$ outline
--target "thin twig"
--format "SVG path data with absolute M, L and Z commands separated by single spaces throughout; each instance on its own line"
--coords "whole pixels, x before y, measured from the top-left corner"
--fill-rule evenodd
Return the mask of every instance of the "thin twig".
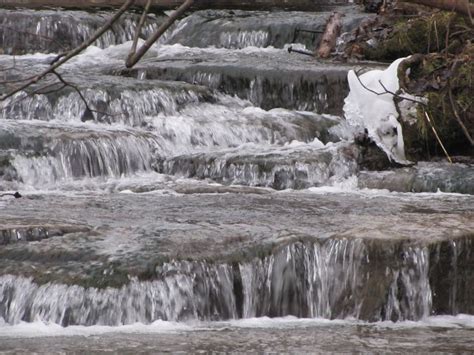
M 62 83 L 61 82 L 61 86 L 57 88 L 49 90 L 45 90 L 48 89 L 50 87 L 52 87 L 57 85 L 60 83 L 54 82 L 41 87 L 37 89 L 32 92 L 27 94 L 27 98 L 28 96 L 41 95 L 46 95 L 52 93 L 57 92 L 61 90 L 67 86 L 66 84 Z
M 359 76 L 355 73 L 358 80 L 362 87 L 370 92 L 371 92 L 378 96 L 389 94 L 400 99 L 405 100 L 419 104 L 426 106 L 424 102 L 412 99 L 408 97 L 402 96 L 398 94 L 388 90 L 384 85 L 381 80 L 378 81 L 384 90 L 384 92 L 379 93 L 367 87 L 361 80 Z
M 389 94 L 393 95 L 393 96 L 401 99 L 410 101 L 415 103 L 420 104 L 425 107 L 427 107 L 427 105 L 423 102 L 406 97 L 397 94 L 393 92 L 392 92 L 385 87 L 381 80 L 379 80 L 379 82 L 382 87 L 385 91 L 383 93 L 379 93 L 365 86 L 360 79 L 358 75 L 356 75 L 356 76 L 363 87 L 367 90 L 379 96 L 380 95 Z M 424 109 L 424 113 L 427 120 L 436 138 L 443 150 L 449 162 L 452 163 L 452 160 L 444 146 L 439 136 L 426 111 Z
M 29 76 L 31 77 L 23 78 L 8 80 L 0 81 L 0 85 L 7 84 L 17 83 L 26 81 L 30 81 L 36 77 L 34 76 Z
M 84 96 L 80 89 L 76 86 L 70 83 L 63 79 L 61 75 L 54 70 L 50 72 L 55 75 L 60 82 L 65 86 L 69 86 L 70 87 L 77 92 L 80 98 L 83 102 L 84 103 L 86 108 L 86 112 L 93 112 L 107 116 L 113 116 L 113 115 L 106 112 L 96 110 L 91 108 L 88 103 L 86 98 Z
M 362 86 L 364 88 L 370 92 L 371 92 L 378 96 L 386 94 L 388 92 L 384 92 L 380 93 L 373 90 L 367 87 L 361 80 L 357 72 L 355 72 L 355 74 L 359 82 Z
M 385 91 L 385 93 L 388 93 L 400 99 L 409 101 L 415 103 L 420 104 L 424 106 L 428 106 L 424 102 L 409 98 L 398 94 L 388 90 L 384 85 L 381 80 L 378 81 L 382 87 Z
M 427 47 L 427 53 L 430 53 L 431 47 L 431 38 L 432 22 L 430 21 L 428 21 L 428 30 Z
M 148 12 L 151 5 L 151 0 L 147 0 L 147 2 L 144 9 L 135 33 L 131 50 L 130 51 L 131 53 L 135 53 L 137 48 L 139 36 L 142 28 L 145 22 L 146 17 Z
M 445 57 L 446 61 L 448 61 L 449 43 L 450 32 L 451 24 L 451 17 L 450 17 L 446 26 L 445 46 Z
M 36 83 L 48 74 L 52 72 L 66 62 L 72 58 L 76 56 L 98 39 L 102 34 L 109 30 L 113 23 L 115 23 L 127 9 L 131 7 L 136 0 L 127 0 L 121 8 L 100 28 L 94 33 L 90 39 L 84 42 L 79 46 L 72 50 L 66 55 L 52 64 L 45 70 L 36 76 L 26 83 L 8 93 L 0 98 L 0 102 L 4 100 L 23 90 L 29 86 Z
M 472 147 L 473 145 L 474 147 L 474 141 L 466 127 L 462 121 L 456 109 L 454 100 L 453 98 L 451 89 L 449 87 L 448 94 L 449 98 L 454 115 L 457 121 L 461 127 L 466 137 L 469 141 Z
M 465 0 L 467 11 L 468 15 L 470 19 L 471 25 L 474 25 L 474 22 L 471 11 L 470 4 L 469 0 Z
M 1 192 L 0 197 L 7 196 L 12 196 L 16 198 L 20 198 L 23 196 L 18 192 L 14 192 L 16 193 L 2 193 Z
M 465 33 L 468 33 L 474 31 L 471 29 L 462 29 L 464 30 L 459 30 L 450 34 L 450 38 L 453 38 Z
M 424 110 L 424 114 L 435 136 L 443 150 L 447 158 L 450 163 L 453 163 L 452 160 L 442 142 L 427 112 L 425 111 Z
M 437 50 L 439 53 L 440 49 L 440 44 L 438 31 L 437 27 L 437 23 L 435 19 L 434 23 L 435 39 L 436 37 Z

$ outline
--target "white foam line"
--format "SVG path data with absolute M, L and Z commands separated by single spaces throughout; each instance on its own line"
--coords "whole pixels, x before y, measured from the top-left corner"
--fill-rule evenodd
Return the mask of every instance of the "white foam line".
M 298 318 L 290 316 L 279 318 L 264 317 L 214 322 L 201 322 L 197 321 L 187 322 L 171 322 L 158 320 L 150 324 L 137 323 L 128 325 L 112 326 L 75 326 L 63 327 L 57 324 L 38 321 L 31 323 L 24 322 L 14 325 L 3 324 L 0 317 L 0 338 L 27 338 L 61 336 L 71 337 L 76 336 L 88 336 L 109 334 L 113 333 L 144 334 L 174 333 L 196 331 L 217 331 L 230 328 L 243 329 L 261 328 L 270 329 L 282 329 L 300 327 L 360 326 L 375 327 L 381 329 L 439 328 L 454 329 L 474 329 L 474 315 L 459 314 L 455 316 L 432 316 L 419 321 L 410 321 L 394 322 L 388 321 L 371 323 L 350 318 L 332 320 L 320 318 Z
M 75 326 L 63 327 L 54 323 L 47 323 L 39 321 L 31 323 L 21 322 L 23 323 L 12 325 L 1 325 L 1 317 L 0 319 L 0 338 L 4 337 L 13 338 L 27 338 L 57 336 L 89 336 L 106 334 L 111 333 L 171 333 L 183 331 L 188 331 L 193 329 L 190 325 L 183 323 L 170 322 L 158 320 L 148 325 L 140 323 L 116 326 L 102 326 L 98 325 L 90 326 Z
M 295 190 L 294 192 L 302 191 L 302 193 L 323 194 L 323 195 L 330 194 L 352 194 L 370 197 L 391 197 L 395 198 L 406 197 L 431 198 L 440 198 L 453 197 L 470 198 L 474 195 L 451 192 L 444 192 L 439 189 L 435 192 L 405 192 L 391 191 L 387 189 L 380 189 L 358 188 L 357 185 L 357 176 L 352 176 L 340 182 L 338 182 L 331 186 L 311 187 L 304 190 Z

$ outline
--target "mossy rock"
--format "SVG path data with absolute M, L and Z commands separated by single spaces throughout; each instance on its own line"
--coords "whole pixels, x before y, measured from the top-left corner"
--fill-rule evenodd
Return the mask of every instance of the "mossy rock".
M 366 58 L 372 60 L 391 61 L 401 57 L 405 57 L 412 54 L 419 53 L 425 54 L 442 51 L 448 48 L 448 53 L 456 53 L 460 51 L 463 46 L 464 40 L 468 40 L 471 34 L 467 31 L 458 35 L 454 40 L 450 39 L 446 41 L 450 34 L 457 33 L 466 29 L 468 26 L 466 18 L 451 12 L 441 12 L 434 13 L 428 17 L 424 17 L 408 18 L 404 17 L 394 20 L 391 31 L 383 38 L 378 40 L 378 44 L 372 47 L 366 45 L 364 49 L 364 54 Z
M 414 56 L 400 65 L 399 74 L 401 87 L 406 91 L 414 95 L 426 98 L 426 104 L 418 107 L 416 124 L 403 123 L 405 145 L 409 158 L 416 160 L 433 156 L 445 155 L 434 130 L 450 155 L 463 155 L 474 156 L 474 149 L 469 137 L 474 137 L 474 101 L 472 96 L 473 90 L 474 66 L 474 45 L 468 42 L 462 52 L 456 55 L 450 55 L 435 53 L 427 55 Z M 409 68 L 409 75 L 404 75 Z

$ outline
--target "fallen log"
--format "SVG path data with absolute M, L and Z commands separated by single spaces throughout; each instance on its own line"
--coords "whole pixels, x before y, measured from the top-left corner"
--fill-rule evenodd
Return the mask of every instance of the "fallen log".
M 288 0 L 257 0 L 199 0 L 193 5 L 193 9 L 231 9 L 254 10 L 286 9 L 290 10 L 313 11 L 327 10 L 334 7 L 334 1 L 330 0 L 293 0 L 289 2 Z M 7 7 L 36 8 L 52 7 L 56 7 L 82 9 L 106 7 L 119 7 L 123 4 L 123 0 L 21 0 L 0 0 L 0 7 Z M 183 4 L 186 0 L 152 0 L 151 4 L 151 8 L 155 10 L 164 10 L 175 9 Z M 136 0 L 135 5 L 139 7 L 144 7 L 148 0 Z M 346 0 L 342 4 L 350 2 Z M 340 0 L 337 4 L 341 4 Z
M 429 7 L 436 8 L 449 11 L 454 11 L 471 17 L 472 14 L 474 14 L 474 4 L 470 4 L 468 0 L 403 0 L 403 2 L 424 5 Z
M 316 52 L 316 56 L 320 58 L 328 58 L 335 47 L 337 38 L 340 35 L 342 27 L 342 14 L 335 11 L 329 18 L 327 23 L 326 28 L 322 37 L 319 47 Z

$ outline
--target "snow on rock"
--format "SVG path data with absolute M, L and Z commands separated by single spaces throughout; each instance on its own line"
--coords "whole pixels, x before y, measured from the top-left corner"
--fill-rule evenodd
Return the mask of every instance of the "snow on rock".
M 396 93 L 399 89 L 399 82 L 397 74 L 398 66 L 405 58 L 400 58 L 395 61 L 385 70 L 372 70 L 363 74 L 358 77 L 352 69 L 348 73 L 348 80 L 350 91 L 348 95 L 345 99 L 344 112 L 346 119 L 351 125 L 361 127 L 366 129 L 370 138 L 386 153 L 389 159 L 401 164 L 411 164 L 406 158 L 405 153 L 402 128 L 398 120 L 399 115 L 393 100 L 394 96 L 388 92 Z M 403 95 L 404 97 L 413 98 L 411 95 Z

